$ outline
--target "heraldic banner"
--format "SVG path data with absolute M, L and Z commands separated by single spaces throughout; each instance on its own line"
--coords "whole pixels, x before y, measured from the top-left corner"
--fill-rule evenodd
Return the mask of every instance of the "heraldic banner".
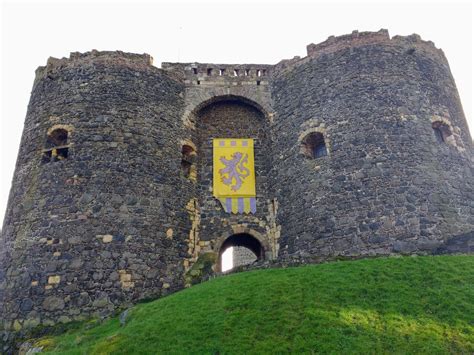
M 213 140 L 213 194 L 221 203 L 224 209 L 228 213 L 256 213 L 256 194 L 255 181 L 254 158 L 254 143 L 253 139 L 221 139 L 217 138 Z

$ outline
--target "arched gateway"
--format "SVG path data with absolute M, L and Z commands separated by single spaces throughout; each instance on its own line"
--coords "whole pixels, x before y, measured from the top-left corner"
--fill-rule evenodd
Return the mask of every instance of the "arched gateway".
M 263 109 L 261 105 L 243 96 L 231 95 L 216 96 L 196 105 L 190 116 L 194 124 L 190 130 L 189 140 L 195 142 L 197 149 L 197 156 L 195 160 L 197 178 L 193 187 L 196 193 L 199 212 L 199 240 L 193 242 L 205 246 L 193 255 L 195 260 L 199 259 L 200 254 L 211 251 L 217 254 L 215 270 L 221 272 L 222 253 L 230 247 L 236 247 L 234 255 L 241 254 L 240 262 L 251 259 L 254 254 L 256 259 L 265 259 L 265 253 L 272 250 L 267 231 L 273 229 L 269 223 L 268 215 L 273 212 L 273 207 L 269 203 L 272 199 L 271 185 L 269 173 L 271 166 L 268 156 L 272 148 L 270 137 L 270 123 L 269 116 Z M 220 177 L 213 176 L 213 142 L 216 138 L 228 140 L 253 140 L 254 166 L 256 195 L 255 200 L 255 205 L 248 209 L 234 207 L 234 211 L 229 209 L 216 198 L 213 192 L 213 180 Z M 246 225 L 246 231 L 238 226 Z M 262 239 L 268 247 L 263 248 Z M 225 240 L 221 240 L 223 235 L 227 236 Z M 248 233 L 250 229 L 256 233 Z
M 265 252 L 261 243 L 251 235 L 247 233 L 241 233 L 237 234 L 234 234 L 226 239 L 220 248 L 217 265 L 218 271 L 224 272 L 239 266 L 249 265 L 259 260 L 264 260 L 265 256 Z

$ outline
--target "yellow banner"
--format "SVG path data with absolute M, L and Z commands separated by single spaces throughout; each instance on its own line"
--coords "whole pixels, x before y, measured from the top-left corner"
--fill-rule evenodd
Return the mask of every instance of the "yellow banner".
M 213 140 L 213 195 L 218 198 L 231 197 L 256 197 L 254 161 L 254 144 L 253 139 L 221 139 L 217 138 Z

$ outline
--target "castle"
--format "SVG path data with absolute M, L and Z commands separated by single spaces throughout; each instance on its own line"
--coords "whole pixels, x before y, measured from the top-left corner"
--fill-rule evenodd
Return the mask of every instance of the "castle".
M 49 59 L 46 66 L 37 69 L 0 242 L 0 310 L 3 331 L 17 331 L 105 314 L 142 299 L 165 295 L 181 288 L 204 268 L 203 258 L 212 264 L 212 272 L 220 272 L 222 254 L 229 246 L 249 250 L 260 260 L 282 262 L 315 262 L 336 257 L 356 257 L 401 254 L 471 253 L 474 245 L 474 149 L 456 88 L 443 51 L 416 35 L 390 37 L 386 30 L 333 37 L 322 43 L 307 46 L 307 57 L 284 60 L 275 65 L 188 63 L 163 63 L 161 70 L 153 65 L 150 55 L 110 52 L 71 53 L 70 58 Z M 255 143 L 256 213 L 226 213 L 212 194 L 212 138 L 253 138 Z

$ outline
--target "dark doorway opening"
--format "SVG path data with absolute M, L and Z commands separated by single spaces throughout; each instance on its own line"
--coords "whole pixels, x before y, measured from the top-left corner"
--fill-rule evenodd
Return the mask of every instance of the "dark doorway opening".
M 236 267 L 251 264 L 258 260 L 264 260 L 264 250 L 260 242 L 250 234 L 246 233 L 238 233 L 240 234 L 235 234 L 226 239 L 220 248 L 218 264 L 221 271 L 224 272 L 230 271 Z

